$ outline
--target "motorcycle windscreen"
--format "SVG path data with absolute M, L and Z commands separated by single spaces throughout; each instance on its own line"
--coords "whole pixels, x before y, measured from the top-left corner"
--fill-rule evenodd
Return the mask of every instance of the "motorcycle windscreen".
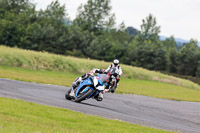
M 97 90 L 99 90 L 99 91 L 104 91 L 104 83 L 103 83 L 106 80 L 108 79 L 106 74 L 98 74 L 98 77 L 95 78 L 93 79 L 94 80 L 94 85 L 95 85 Z M 97 86 L 98 83 L 98 86 Z M 102 81 L 103 81 L 103 82 Z M 96 85 L 95 84 L 96 84 Z

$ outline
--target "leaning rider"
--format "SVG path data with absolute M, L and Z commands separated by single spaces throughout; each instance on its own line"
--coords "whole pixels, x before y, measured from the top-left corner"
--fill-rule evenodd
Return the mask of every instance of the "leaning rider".
M 89 74 L 87 73 L 83 74 L 81 77 L 77 77 L 72 84 L 72 88 L 71 86 L 72 89 L 70 95 L 73 96 L 75 95 L 74 91 L 76 87 L 78 87 L 81 82 L 85 79 L 86 79 L 90 76 L 92 76 L 96 73 L 100 73 L 100 80 L 104 83 L 108 82 L 109 77 L 105 74 L 101 74 L 105 71 L 102 69 L 95 69 L 91 70 Z M 103 99 L 103 94 L 101 91 L 98 96 L 94 97 L 97 101 L 102 101 Z
M 117 59 L 116 58 L 110 66 L 109 64 L 109 66 L 105 71 L 105 72 L 109 72 L 111 68 L 116 68 L 117 76 L 116 74 L 117 84 L 118 85 L 120 78 L 120 77 L 122 74 L 122 70 L 120 65 L 119 64 L 119 60 Z

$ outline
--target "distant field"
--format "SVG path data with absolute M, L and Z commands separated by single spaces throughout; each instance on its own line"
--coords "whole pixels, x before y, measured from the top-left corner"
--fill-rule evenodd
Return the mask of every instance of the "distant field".
M 83 73 L 88 72 L 93 68 L 107 68 L 110 63 L 108 62 L 94 60 L 86 59 L 81 59 L 73 57 L 68 56 L 64 56 L 46 53 L 47 52 L 37 52 L 28 50 L 24 50 L 15 48 L 11 48 L 3 46 L 0 46 L 0 65 L 2 66 L 6 66 L 23 68 L 31 70 L 44 70 L 60 72 L 65 72 L 71 75 L 74 74 L 79 74 L 79 75 Z M 200 90 L 200 86 L 190 81 L 162 74 L 158 72 L 153 71 L 149 71 L 145 69 L 141 68 L 124 65 L 121 65 L 123 69 L 123 73 L 122 78 L 136 79 L 147 80 L 157 81 L 165 83 L 168 83 L 188 88 L 193 89 Z
M 200 91 L 198 90 L 185 88 L 185 87 L 175 85 L 156 81 L 144 80 L 138 79 L 134 79 L 122 78 L 116 92 L 119 93 L 133 94 L 144 95 L 154 97 L 169 99 L 176 100 L 192 101 L 196 101 L 200 102 Z M 78 74 L 74 74 L 66 72 L 59 72 L 43 70 L 30 70 L 22 68 L 9 67 L 5 66 L 0 66 L 0 77 L 5 78 L 18 80 L 32 82 L 49 84 L 53 84 L 65 86 L 71 86 L 72 82 L 77 76 L 81 76 Z
M 72 111 L 65 109 L 58 108 L 54 107 L 50 107 L 22 101 L 18 100 L 9 99 L 0 97 L 0 133 L 95 133 L 151 133 L 170 133 L 167 131 L 150 128 L 124 122 L 121 121 L 105 119 L 97 116 L 85 115 L 85 114 Z

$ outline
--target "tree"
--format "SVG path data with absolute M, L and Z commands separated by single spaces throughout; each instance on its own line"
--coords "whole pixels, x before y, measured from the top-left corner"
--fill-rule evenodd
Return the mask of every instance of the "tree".
M 115 23 L 114 18 L 114 14 L 110 13 L 111 9 L 110 0 L 88 0 L 88 1 L 85 5 L 81 5 L 78 10 L 78 14 L 72 25 L 73 33 L 78 33 L 74 30 L 78 30 L 81 34 L 78 34 L 79 38 L 78 38 L 73 35 L 73 37 L 76 41 L 73 41 L 75 46 L 84 56 L 97 59 L 102 59 L 106 60 L 109 59 L 105 55 L 112 45 L 112 43 L 110 39 L 106 36 L 108 32 L 112 29 Z
M 185 44 L 180 50 L 179 52 L 178 63 L 179 63 L 178 66 L 178 74 L 185 75 L 190 75 L 195 76 L 195 75 L 197 68 L 199 52 L 199 49 L 197 45 L 197 41 L 196 41 L 192 39 L 191 39 L 189 43 Z
M 164 49 L 158 35 L 160 32 L 160 26 L 157 26 L 156 19 L 150 13 L 149 16 L 145 19 L 147 20 L 142 20 L 141 31 L 138 31 L 138 32 L 137 36 L 133 39 L 129 48 L 128 47 L 128 51 L 132 54 L 128 54 L 131 64 L 134 65 L 146 68 L 152 70 L 165 70 L 166 64 L 166 49 Z
M 177 49 L 175 48 L 171 48 L 173 49 L 169 49 L 167 52 L 166 57 L 166 71 L 172 73 L 177 73 L 178 63 L 179 54 Z
M 51 4 L 47 6 L 46 10 L 41 10 L 37 13 L 37 17 L 35 22 L 31 23 L 27 28 L 26 33 L 27 33 L 27 37 L 23 44 L 24 44 L 25 48 L 32 49 L 40 51 L 44 50 L 50 52 L 61 54 L 63 54 L 66 52 L 67 44 L 69 40 L 68 31 L 69 33 L 67 25 L 65 23 L 67 16 L 65 8 L 65 5 L 59 5 L 61 4 L 57 0 L 53 2 L 51 2 Z
M 131 55 L 134 60 L 132 60 L 132 65 L 133 65 L 146 68 L 152 70 L 165 70 L 166 64 L 166 59 L 165 54 L 166 56 L 166 51 L 160 47 L 157 47 L 149 45 L 139 45 L 141 46 L 137 46 L 137 48 L 132 50 L 133 52 L 135 49 L 135 53 L 132 54 L 134 55 Z
M 110 13 L 111 9 L 110 0 L 88 0 L 87 4 L 83 5 L 80 6 L 78 10 L 78 14 L 74 22 L 76 24 L 82 28 L 82 30 L 87 30 L 91 32 L 94 32 L 95 34 L 100 30 L 110 29 L 114 26 L 115 22 L 114 20 L 115 20 L 114 14 L 112 14 Z
M 138 36 L 137 38 L 140 42 L 149 41 L 147 42 L 153 43 L 159 41 L 160 26 L 157 26 L 156 18 L 154 17 L 150 14 L 149 15 L 146 19 L 145 21 L 144 19 L 142 20 L 141 31 L 138 32 Z
M 5 45 L 12 46 L 18 46 L 20 47 L 22 45 L 21 40 L 22 40 L 26 37 L 24 37 L 25 33 L 25 30 L 27 26 L 31 20 L 33 11 L 35 7 L 27 0 L 0 0 L 0 14 L 1 12 L 0 19 L 0 43 Z
M 110 42 L 112 45 L 112 46 L 109 50 L 108 55 L 110 58 L 109 62 L 110 61 L 111 61 L 115 58 L 120 59 L 121 61 L 121 63 L 125 63 L 127 59 L 128 58 L 124 57 L 127 51 L 129 41 L 130 42 L 132 38 L 132 37 L 128 35 L 127 31 L 126 33 L 126 28 L 124 23 L 121 23 L 119 27 L 119 29 L 113 29 L 108 31 L 104 33 L 105 38 L 108 38 Z
M 34 5 L 29 2 L 29 0 L 0 0 L 0 12 L 3 13 L 8 12 L 6 11 L 12 12 L 16 14 L 20 14 L 22 12 L 26 11 L 28 9 L 33 7 Z
M 178 55 L 178 51 L 176 47 L 176 42 L 173 36 L 172 36 L 168 38 L 163 41 L 162 42 L 162 46 L 164 50 L 165 48 L 166 52 L 166 71 L 169 72 L 176 73 L 177 71 L 177 66 L 178 60 L 177 62 Z
M 162 40 L 163 46 L 164 48 L 168 50 L 171 49 L 176 48 L 176 42 L 174 37 L 172 36 L 168 38 L 166 38 L 163 42 Z

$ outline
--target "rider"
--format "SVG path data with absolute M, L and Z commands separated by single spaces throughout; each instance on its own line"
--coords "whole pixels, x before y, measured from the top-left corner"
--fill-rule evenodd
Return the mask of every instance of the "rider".
M 90 76 L 92 76 L 96 73 L 100 73 L 100 75 L 101 73 L 100 78 L 103 83 L 105 83 L 109 81 L 105 78 L 110 78 L 105 74 L 101 74 L 105 71 L 102 69 L 94 69 L 92 70 L 91 70 L 89 74 L 87 73 L 83 74 L 81 77 L 77 77 L 72 84 L 72 88 L 71 86 L 72 89 L 70 95 L 72 96 L 76 95 L 74 93 L 74 89 L 79 85 L 82 80 L 86 79 Z M 101 91 L 98 96 L 94 98 L 98 101 L 102 101 L 103 99 L 103 94 Z
M 117 80 L 117 85 L 118 85 L 120 78 L 120 77 L 122 74 L 122 70 L 119 64 L 119 60 L 117 59 L 116 58 L 113 62 L 113 64 L 109 65 L 109 67 L 104 71 L 106 72 L 110 72 L 108 71 L 112 68 L 116 68 L 116 72 L 118 72 L 116 74 L 118 75 L 115 75 L 115 76 Z M 107 87 L 107 89 L 108 89 L 108 88 Z

